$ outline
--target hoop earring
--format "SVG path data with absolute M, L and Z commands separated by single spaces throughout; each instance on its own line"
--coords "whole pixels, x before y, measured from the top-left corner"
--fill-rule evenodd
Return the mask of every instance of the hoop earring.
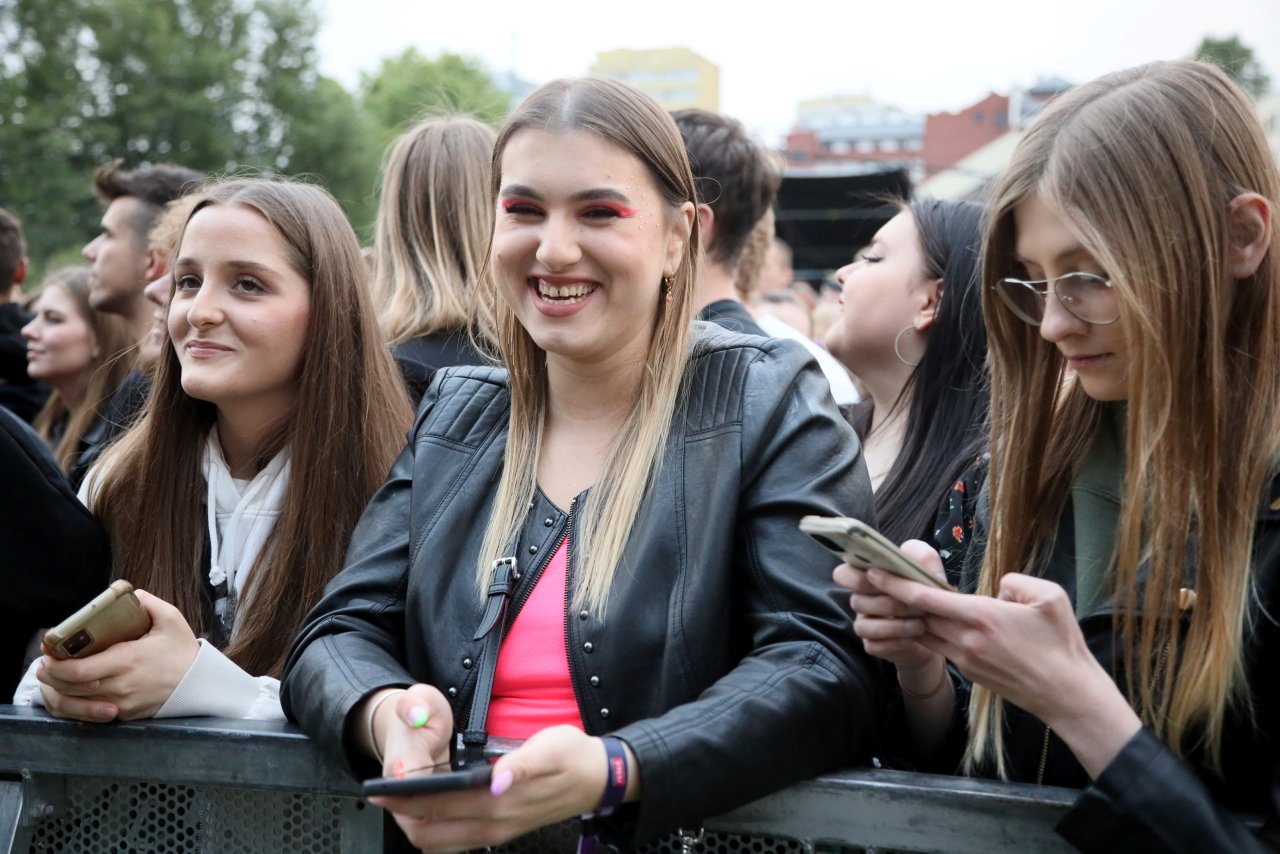
M 919 361 L 913 362 L 908 361 L 902 354 L 900 350 L 900 342 L 903 335 L 910 331 L 914 330 L 914 326 L 908 324 L 899 332 L 895 338 L 894 345 L 895 356 L 905 365 L 911 368 L 915 368 L 919 365 Z
M 673 276 L 663 276 L 661 280 L 665 301 L 669 306 L 673 300 L 672 288 L 673 282 Z

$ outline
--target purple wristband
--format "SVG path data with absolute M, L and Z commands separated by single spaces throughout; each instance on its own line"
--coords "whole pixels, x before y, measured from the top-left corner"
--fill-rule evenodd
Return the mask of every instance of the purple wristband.
M 607 736 L 600 738 L 605 747 L 607 756 L 607 772 L 605 789 L 595 815 L 605 816 L 610 814 L 624 802 L 628 781 L 628 770 L 625 749 L 622 741 L 616 737 Z

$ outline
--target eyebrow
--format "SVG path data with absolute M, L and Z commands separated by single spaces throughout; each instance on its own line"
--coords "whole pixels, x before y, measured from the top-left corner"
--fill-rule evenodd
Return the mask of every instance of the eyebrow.
M 568 198 L 571 202 L 596 201 L 612 201 L 626 203 L 631 201 L 624 193 L 608 188 L 591 188 L 574 193 Z M 543 197 L 534 189 L 525 185 L 513 184 L 502 188 L 500 195 L 506 197 L 514 196 L 527 198 L 533 201 L 544 201 Z
M 270 275 L 276 272 L 270 267 L 257 262 L 246 260 L 230 260 L 219 265 L 239 270 L 246 270 L 257 273 Z M 181 266 L 201 266 L 197 260 L 191 258 L 181 257 L 174 264 L 175 268 Z

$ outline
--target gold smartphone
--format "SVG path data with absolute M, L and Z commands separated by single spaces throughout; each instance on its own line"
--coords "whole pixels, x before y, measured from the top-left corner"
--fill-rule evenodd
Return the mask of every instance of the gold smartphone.
M 799 523 L 800 529 L 850 565 L 860 569 L 879 568 L 909 580 L 917 581 L 942 589 L 955 592 L 957 588 L 930 573 L 870 526 L 858 519 L 842 517 L 804 516 Z
M 82 658 L 104 650 L 116 643 L 136 639 L 147 633 L 151 627 L 151 618 L 142 607 L 128 581 L 116 580 L 102 593 L 54 628 L 44 634 L 43 644 L 53 657 L 59 659 Z

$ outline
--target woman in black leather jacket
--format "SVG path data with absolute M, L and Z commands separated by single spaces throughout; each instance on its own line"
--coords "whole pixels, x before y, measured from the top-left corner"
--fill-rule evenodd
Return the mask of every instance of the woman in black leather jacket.
M 489 789 L 381 800 L 416 847 L 449 852 L 493 844 L 583 813 L 604 813 L 593 825 L 601 838 L 626 845 L 686 826 L 823 770 L 869 758 L 882 702 L 878 669 L 855 645 L 824 551 L 796 529 L 805 513 L 873 518 L 871 495 L 856 439 L 830 402 L 820 370 L 800 348 L 692 324 L 698 237 L 692 181 L 681 138 L 669 116 L 639 91 L 615 81 L 591 79 L 550 83 L 530 96 L 503 127 L 495 151 L 492 307 L 506 370 L 454 367 L 435 376 L 406 449 L 354 535 L 347 565 L 308 619 L 290 657 L 282 695 L 287 713 L 366 776 L 440 764 L 469 756 L 493 735 L 528 739 L 496 763 Z
M 998 185 L 984 258 L 984 310 L 991 344 L 993 423 L 988 519 L 979 507 L 978 539 L 987 543 L 966 562 L 967 597 L 840 568 L 836 575 L 852 589 L 857 628 L 869 651 L 893 661 L 905 685 L 907 718 L 921 752 L 943 759 L 958 740 L 967 772 L 1085 788 L 1057 831 L 1082 851 L 1254 851 L 1276 843 L 1274 820 L 1260 837 L 1238 813 L 1277 817 L 1280 708 L 1274 665 L 1280 642 L 1280 481 L 1280 247 L 1275 217 L 1280 175 L 1248 98 L 1216 67 L 1184 61 L 1154 64 L 1102 77 L 1057 98 L 1026 134 Z M 936 566 L 937 555 L 913 542 L 915 556 Z M 966 678 L 948 679 L 946 659 Z

